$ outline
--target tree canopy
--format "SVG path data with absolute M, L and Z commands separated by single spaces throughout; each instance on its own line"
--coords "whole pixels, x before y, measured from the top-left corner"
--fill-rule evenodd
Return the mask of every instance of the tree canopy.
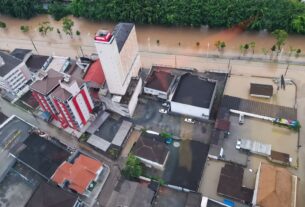
M 83 17 L 91 20 L 98 21 L 104 20 L 109 21 L 121 21 L 134 22 L 140 24 L 188 25 L 193 26 L 209 25 L 211 27 L 229 27 L 241 25 L 248 29 L 257 30 L 266 29 L 269 31 L 273 31 L 277 29 L 282 29 L 289 32 L 305 33 L 304 24 L 305 8 L 305 4 L 295 0 L 263 0 L 259 1 L 247 0 L 150 0 L 76 0 L 72 0 L 70 4 L 64 3 L 59 0 L 54 0 L 49 5 L 49 12 L 54 18 L 58 20 L 70 13 L 78 17 Z M 29 18 L 41 11 L 42 5 L 39 0 L 0 0 L 0 13 L 7 14 L 15 17 L 24 18 Z
M 42 5 L 39 0 L 0 0 L 0 13 L 24 19 L 28 19 L 42 12 Z
M 123 172 L 124 176 L 125 176 L 129 179 L 138 178 L 141 174 L 142 176 L 142 166 L 140 161 L 137 157 L 133 155 L 129 155 L 125 167 L 122 172 Z

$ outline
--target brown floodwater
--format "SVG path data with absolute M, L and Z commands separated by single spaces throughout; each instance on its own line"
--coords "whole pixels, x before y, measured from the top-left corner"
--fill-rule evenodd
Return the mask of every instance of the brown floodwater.
M 217 40 L 225 41 L 226 44 L 225 53 L 240 53 L 240 45 L 254 41 L 256 45 L 254 53 L 262 53 L 263 48 L 270 49 L 276 40 L 266 31 L 255 32 L 251 31 L 244 31 L 238 28 L 226 29 L 211 29 L 205 26 L 199 28 L 185 27 L 171 27 L 151 25 L 136 25 L 137 34 L 140 50 L 145 51 L 150 51 L 196 55 L 204 55 L 218 52 L 214 44 Z M 49 15 L 41 15 L 28 20 L 17 19 L 1 15 L 0 20 L 7 24 L 7 29 L 0 31 L 0 49 L 5 49 L 10 50 L 16 47 L 30 48 L 35 49 L 34 44 L 38 53 L 45 54 L 69 55 L 71 56 L 78 55 L 82 52 L 87 53 L 95 52 L 93 38 L 95 32 L 99 29 L 106 29 L 111 30 L 116 23 L 102 22 L 94 22 L 79 18 L 71 17 L 74 22 L 73 31 L 79 30 L 81 34 L 78 38 L 76 35 L 72 38 L 62 32 L 62 22 L 53 20 Z M 305 52 L 305 35 L 289 35 L 287 42 L 284 48 L 284 52 L 288 52 L 290 47 L 299 48 Z M 54 30 L 48 33 L 44 38 L 38 31 L 39 22 L 49 21 L 54 28 Z M 27 25 L 31 28 L 28 34 L 23 34 L 20 30 L 20 25 Z M 61 35 L 57 34 L 56 29 L 61 29 Z M 253 53 L 249 49 L 249 53 Z M 82 45 L 82 51 L 80 48 Z

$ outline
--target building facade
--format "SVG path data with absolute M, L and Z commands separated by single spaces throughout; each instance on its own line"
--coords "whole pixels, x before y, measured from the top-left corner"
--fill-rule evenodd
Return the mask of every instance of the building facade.
M 18 96 L 18 95 L 26 85 L 26 84 L 32 77 L 30 72 L 25 63 L 11 55 L 3 52 L 0 52 L 0 87 L 6 92 L 14 96 Z
M 103 96 L 102 99 L 108 109 L 127 117 L 131 117 L 137 104 L 138 96 L 140 94 L 142 86 L 142 80 L 138 76 L 139 71 L 141 64 L 135 28 L 135 25 L 131 23 L 118 23 L 112 32 L 102 30 L 97 32 L 95 39 L 95 45 L 105 76 L 107 88 L 109 93 Z
M 90 115 L 93 109 L 94 105 L 90 95 L 87 87 L 84 81 L 77 79 L 65 74 L 65 75 L 54 70 L 50 70 L 43 79 L 39 80 L 32 84 L 31 89 L 33 95 L 38 102 L 43 111 L 47 112 L 56 120 L 60 122 L 63 128 L 69 127 L 74 129 L 79 130 L 85 125 L 86 125 L 91 116 Z
M 203 119 L 209 119 L 212 107 L 216 92 L 217 86 L 217 81 L 204 78 L 188 73 L 186 73 L 180 77 L 178 84 L 171 95 L 170 100 L 170 108 L 172 112 L 196 118 Z
M 135 28 L 134 24 L 128 23 L 118 23 L 111 34 L 109 31 L 98 31 L 95 38 L 95 44 L 98 55 L 99 56 L 106 79 L 109 91 L 112 94 L 120 95 L 124 95 L 126 92 L 132 76 L 137 75 L 141 65 L 140 62 L 140 57 L 138 51 L 138 46 Z

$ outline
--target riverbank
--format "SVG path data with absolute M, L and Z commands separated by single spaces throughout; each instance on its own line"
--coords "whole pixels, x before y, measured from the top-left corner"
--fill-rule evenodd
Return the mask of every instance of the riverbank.
M 229 29 L 225 30 L 217 29 L 210 29 L 207 27 L 196 28 L 192 27 L 171 27 L 148 25 L 136 25 L 137 34 L 140 50 L 144 51 L 168 53 L 194 55 L 220 55 L 214 44 L 217 40 L 225 41 L 226 45 L 224 49 L 224 54 L 234 54 L 234 56 L 242 56 L 240 49 L 240 45 L 246 43 L 255 42 L 254 55 L 260 55 L 269 50 L 269 54 L 265 56 L 270 55 L 270 49 L 276 40 L 266 31 L 256 32 L 243 31 L 239 29 Z M 28 20 L 22 20 L 0 15 L 1 20 L 7 23 L 7 28 L 0 30 L 0 39 L 1 37 L 0 49 L 7 50 L 11 50 L 14 46 L 23 48 L 26 47 L 34 49 L 34 45 L 39 48 L 41 44 L 41 50 L 37 49 L 38 53 L 43 53 L 47 51 L 51 54 L 60 55 L 68 54 L 68 51 L 60 51 L 63 50 L 74 50 L 73 55 L 67 55 L 74 57 L 82 54 L 82 50 L 85 55 L 89 55 L 89 52 L 95 52 L 94 43 L 93 38 L 97 30 L 101 29 L 112 30 L 116 23 L 102 22 L 92 22 L 82 18 L 69 17 L 74 21 L 73 32 L 80 31 L 80 36 L 75 36 L 72 38 L 62 32 L 62 22 L 56 21 L 50 15 L 41 15 Z M 290 47 L 294 48 L 298 48 L 302 51 L 301 56 L 305 51 L 305 35 L 289 35 L 281 55 L 288 56 L 290 52 Z M 55 28 L 44 37 L 38 32 L 39 22 L 49 21 L 51 26 Z M 20 25 L 27 25 L 30 29 L 28 33 L 21 32 Z M 253 52 L 250 48 L 245 55 L 247 57 L 253 56 Z M 61 30 L 60 36 L 56 31 L 57 29 Z M 53 51 L 48 48 L 55 48 Z

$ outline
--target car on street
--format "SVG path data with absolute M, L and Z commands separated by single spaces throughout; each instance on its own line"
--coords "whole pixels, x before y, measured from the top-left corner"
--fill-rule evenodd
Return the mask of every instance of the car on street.
M 236 145 L 236 149 L 241 149 L 241 139 L 238 139 Z
M 159 112 L 165 114 L 167 114 L 168 111 L 165 109 L 161 108 L 160 110 L 159 108 Z
M 194 124 L 195 122 L 193 119 L 189 118 L 185 118 L 184 120 L 185 122 Z
M 239 123 L 240 125 L 244 124 L 244 114 L 240 114 L 239 119 Z

